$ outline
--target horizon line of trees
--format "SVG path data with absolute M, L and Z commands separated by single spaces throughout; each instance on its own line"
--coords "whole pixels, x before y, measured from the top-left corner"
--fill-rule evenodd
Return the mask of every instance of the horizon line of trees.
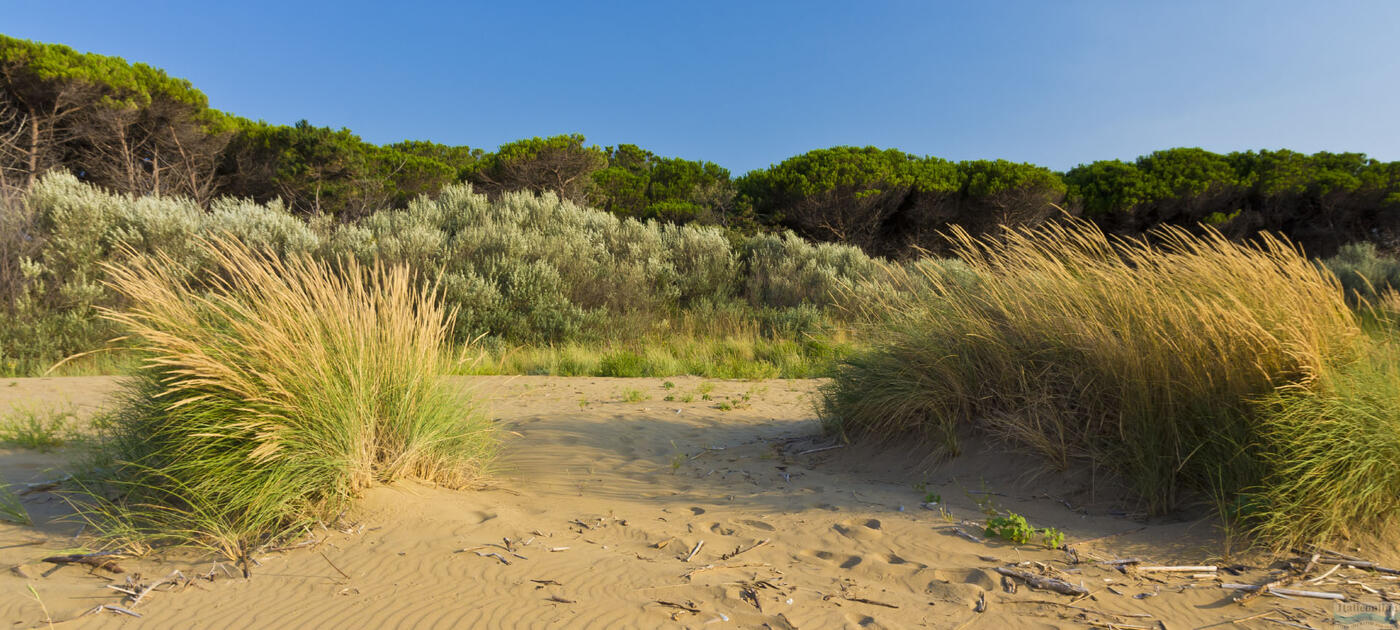
M 492 197 L 517 189 L 545 193 L 625 217 L 721 226 L 741 233 L 787 229 L 811 240 L 853 244 L 872 254 L 897 258 L 946 248 L 941 233 L 956 224 L 978 235 L 1006 226 L 1033 226 L 1061 213 L 1086 217 L 1113 233 L 1137 236 L 1159 225 L 1214 225 L 1232 237 L 1246 238 L 1264 229 L 1283 234 L 1315 255 L 1327 255 L 1348 242 L 1369 241 L 1386 250 L 1400 250 L 1400 162 L 1380 162 L 1359 153 L 1299 153 L 1283 149 L 1218 154 L 1198 148 L 1169 148 L 1130 161 L 1101 160 L 1060 172 L 1039 166 L 1002 160 L 951 161 L 889 149 L 843 146 L 814 150 L 738 177 L 715 163 L 660 156 L 634 145 L 597 147 L 578 134 L 518 140 L 490 150 L 418 140 L 375 146 L 346 129 L 253 121 L 209 108 L 206 96 L 186 81 L 144 64 L 0 35 L 0 191 L 26 190 L 43 172 L 61 168 L 88 182 L 125 194 L 187 197 L 206 207 L 217 197 L 232 196 L 268 203 L 278 199 L 295 213 L 351 221 L 464 181 Z

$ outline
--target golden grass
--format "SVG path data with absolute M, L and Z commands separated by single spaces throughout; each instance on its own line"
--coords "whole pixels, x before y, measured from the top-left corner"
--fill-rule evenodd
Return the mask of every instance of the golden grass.
M 946 450 L 955 453 L 960 430 L 980 431 L 1041 454 L 1057 468 L 1082 460 L 1119 473 L 1152 512 L 1160 513 L 1179 505 L 1184 492 L 1240 491 L 1262 479 L 1254 401 L 1282 387 L 1308 388 L 1330 370 L 1353 361 L 1368 340 L 1335 279 L 1287 243 L 1267 235 L 1251 245 L 1237 245 L 1211 229 L 1198 236 L 1175 228 L 1158 231 L 1144 240 L 1114 240 L 1086 222 L 1072 221 L 979 240 L 959 231 L 951 236 L 970 275 L 953 279 L 926 273 L 926 289 L 889 297 L 872 308 L 886 312 L 872 351 L 855 354 L 825 390 L 821 409 L 830 427 L 854 436 L 892 437 L 914 433 L 933 439 Z
M 98 503 L 95 512 L 111 531 L 207 544 L 232 557 L 316 520 L 330 519 L 366 486 L 411 477 L 459 487 L 479 474 L 493 446 L 492 430 L 470 404 L 445 389 L 441 379 L 456 364 L 448 349 L 450 319 L 430 287 L 405 267 L 363 266 L 350 259 L 335 265 L 298 256 L 283 259 L 250 249 L 234 240 L 216 239 L 203 244 L 211 273 L 192 279 L 165 256 L 134 256 L 129 264 L 107 267 L 111 286 L 129 305 L 103 314 L 129 331 L 129 341 L 144 358 L 124 405 L 106 422 L 107 445 L 115 462 L 104 479 L 120 498 Z

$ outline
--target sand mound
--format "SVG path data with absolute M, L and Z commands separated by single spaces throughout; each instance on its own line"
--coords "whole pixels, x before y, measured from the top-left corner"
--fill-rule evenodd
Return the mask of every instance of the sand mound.
M 1264 567 L 1214 578 L 1128 576 L 1091 560 L 1140 556 L 1161 564 L 1262 564 L 1258 558 L 1221 560 L 1213 522 L 1144 523 L 1118 511 L 1112 490 L 1091 476 L 1037 475 L 1026 459 L 981 449 L 942 466 L 891 448 L 828 447 L 813 418 L 810 381 L 715 382 L 692 378 L 652 379 L 485 377 L 460 380 L 481 397 L 510 436 L 494 476 L 478 491 L 454 492 L 418 484 L 377 488 L 336 529 L 308 533 L 316 545 L 264 555 L 247 580 L 222 574 L 177 592 L 156 592 L 137 607 L 141 620 L 110 612 L 79 618 L 63 627 L 107 626 L 216 628 L 553 627 L 741 627 L 746 628 L 1081 627 L 1096 619 L 1141 626 L 1200 627 L 1281 607 L 1314 624 L 1331 616 L 1331 602 L 1262 600 L 1247 609 L 1228 603 L 1218 581 L 1263 582 Z M 54 620 L 68 619 L 104 602 L 121 605 L 122 594 L 107 588 L 126 576 L 94 575 L 80 567 L 54 568 L 37 560 L 80 545 L 77 523 L 51 521 L 64 511 L 60 500 L 40 492 L 25 497 L 37 526 L 0 525 L 0 559 L 10 584 L 0 595 L 0 617 L 22 627 L 43 626 L 46 614 L 25 586 L 33 586 Z M 983 518 L 978 505 L 987 501 L 1063 531 L 1084 563 L 1073 566 L 1064 551 L 968 540 L 957 533 L 959 523 Z M 0 413 L 13 404 L 64 406 L 89 414 L 115 389 L 113 379 L 0 379 Z M 1025 561 L 1046 563 L 1093 593 L 1079 601 L 1023 586 L 1009 594 L 994 567 Z M 62 455 L 0 450 L 0 473 L 12 485 L 61 475 Z M 148 576 L 209 573 L 211 562 L 174 554 L 123 561 L 123 568 Z M 938 495 L 946 514 L 919 505 L 928 493 Z M 960 529 L 981 536 L 974 524 Z

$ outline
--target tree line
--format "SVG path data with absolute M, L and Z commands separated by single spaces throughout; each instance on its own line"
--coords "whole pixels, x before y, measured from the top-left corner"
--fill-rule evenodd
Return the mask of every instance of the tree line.
M 1358 153 L 1299 153 L 1282 149 L 1221 154 L 1194 148 L 1167 149 L 1129 161 L 1101 160 L 1060 172 L 1039 166 L 1002 160 L 953 161 L 872 147 L 838 147 L 814 150 L 738 177 L 715 163 L 660 156 L 634 145 L 598 147 L 578 134 L 524 139 L 491 150 L 419 140 L 375 146 L 346 129 L 253 121 L 209 108 L 207 97 L 189 83 L 148 65 L 0 35 L 0 190 L 22 191 L 48 170 L 63 169 L 105 189 L 137 195 L 184 196 L 206 205 L 219 196 L 235 196 L 263 203 L 279 200 L 296 213 L 350 221 L 465 181 L 492 197 L 515 189 L 549 193 L 625 217 L 722 226 L 740 232 L 788 229 L 808 239 L 854 244 L 873 254 L 895 257 L 945 249 L 942 233 L 955 224 L 977 234 L 1008 226 L 1031 226 L 1063 213 L 1086 217 L 1113 233 L 1137 236 L 1160 224 L 1213 225 L 1232 236 L 1245 238 L 1263 229 L 1282 233 L 1316 254 L 1328 254 L 1347 242 L 1371 241 L 1386 249 L 1400 249 L 1400 163 L 1376 161 Z

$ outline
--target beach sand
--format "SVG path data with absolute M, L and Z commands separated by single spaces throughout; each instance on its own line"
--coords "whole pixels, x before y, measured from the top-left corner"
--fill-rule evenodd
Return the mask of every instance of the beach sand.
M 1036 459 L 971 442 L 963 456 L 940 464 L 914 445 L 846 446 L 822 435 L 811 401 L 817 381 L 742 381 L 528 377 L 462 377 L 451 382 L 478 397 L 504 432 L 501 456 L 479 489 L 454 491 L 410 482 L 373 489 L 335 528 L 308 532 L 306 547 L 259 555 L 248 580 L 188 551 L 121 560 L 124 576 L 41 563 L 41 559 L 85 544 L 62 499 L 44 491 L 24 497 L 35 526 L 0 524 L 0 619 L 18 627 L 46 627 L 49 617 L 64 628 L 534 628 L 1077 628 L 1114 621 L 1124 628 L 1285 627 L 1259 618 L 1232 626 L 1229 622 L 1269 611 L 1272 618 L 1323 627 L 1332 616 L 1333 601 L 1262 597 L 1245 606 L 1232 603 L 1219 582 L 1259 583 L 1268 579 L 1267 560 L 1255 553 L 1227 556 L 1217 522 L 1203 509 L 1199 516 L 1150 521 L 1134 516 L 1108 482 L 1085 470 L 1071 474 L 1040 470 Z M 14 406 L 67 409 L 84 418 L 110 402 L 116 379 L 92 378 L 0 379 L 0 415 Z M 1062 550 L 964 538 L 957 530 L 979 537 L 986 504 L 1025 515 L 1034 526 L 1060 528 L 1081 563 Z M 177 571 L 214 575 L 175 592 L 156 591 L 134 607 L 140 619 L 109 611 L 69 620 L 102 604 L 129 607 L 122 593 L 107 588 L 138 572 L 146 582 Z M 0 476 L 12 486 L 61 477 L 70 453 L 0 449 Z M 1080 599 L 1019 586 L 1011 594 L 994 567 L 1040 562 L 1092 594 Z M 1161 565 L 1245 565 L 1240 575 L 1128 574 L 1094 562 L 1130 557 Z M 1314 588 L 1370 597 L 1358 587 L 1328 583 Z M 1376 589 L 1394 590 L 1391 583 L 1376 576 L 1361 579 Z M 932 510 L 920 505 L 929 493 L 940 501 Z

